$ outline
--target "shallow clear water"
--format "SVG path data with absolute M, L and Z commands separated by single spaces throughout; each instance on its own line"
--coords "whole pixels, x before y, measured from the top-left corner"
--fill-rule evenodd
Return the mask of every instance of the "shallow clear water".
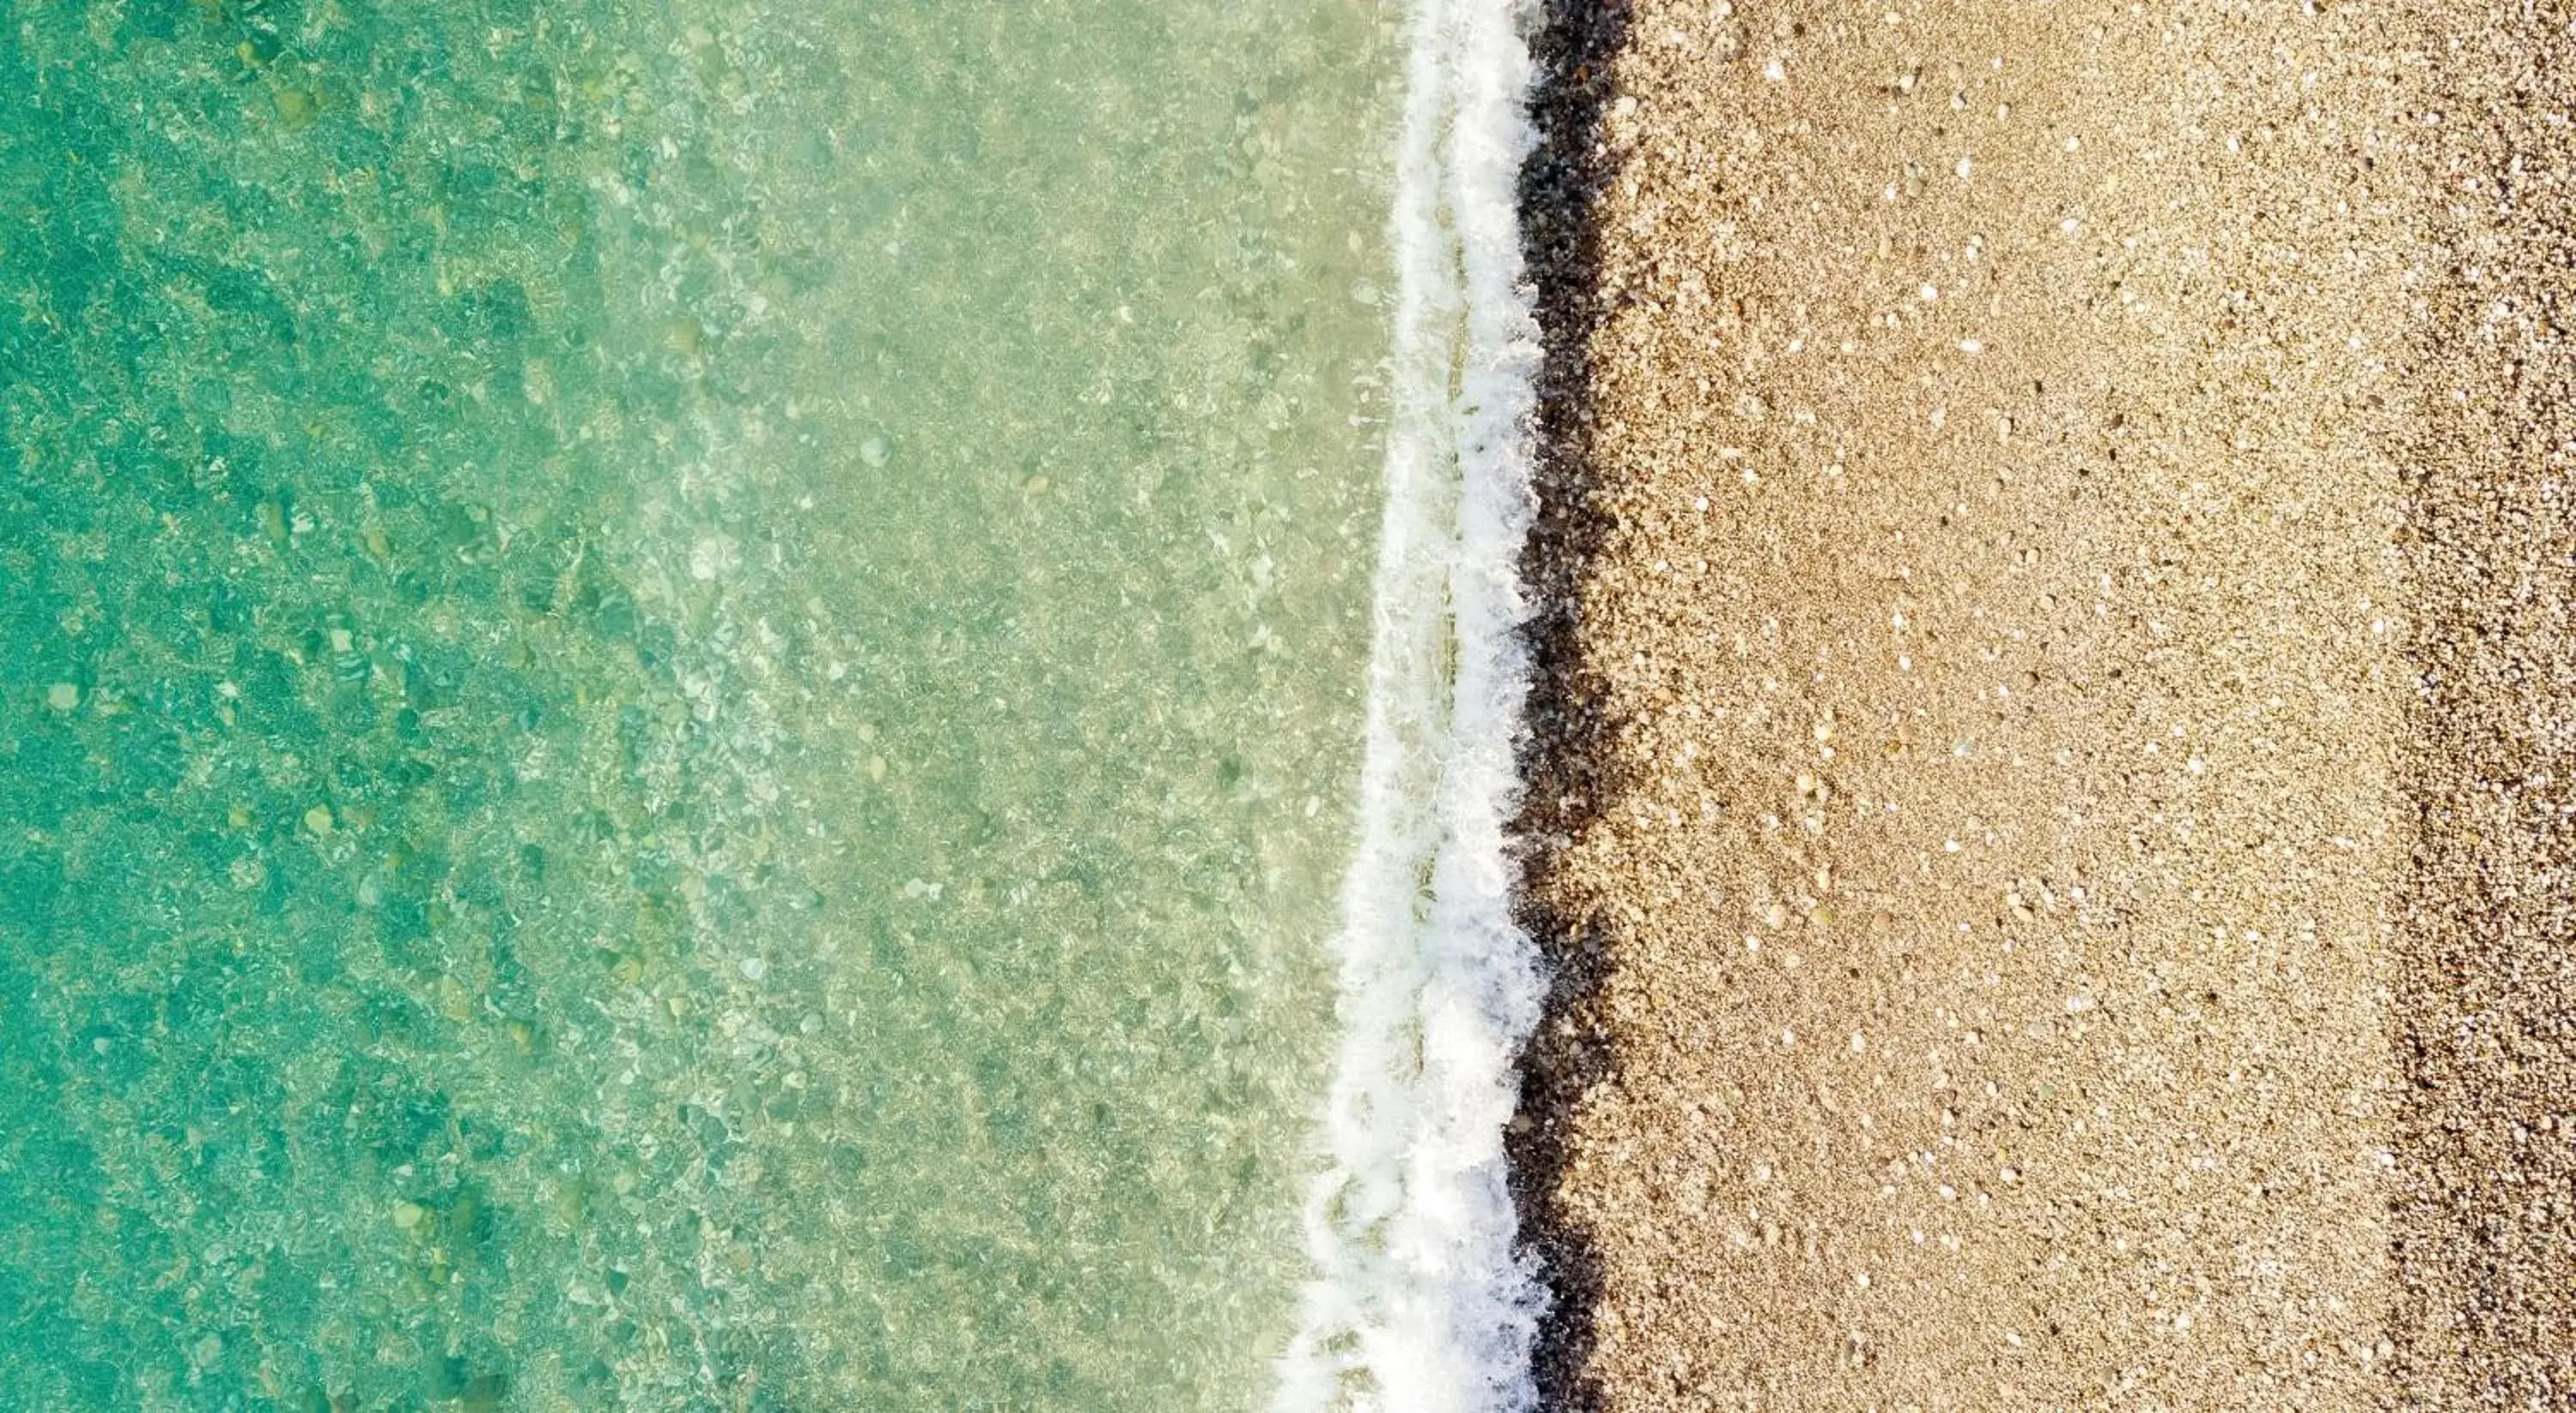
M 0 39 L 0 1122 L 0 1407 L 16 1409 L 1226 1409 L 1258 1406 L 1297 1319 L 1298 1206 L 1334 1038 L 1327 937 L 1351 840 L 1377 528 L 1389 136 L 1400 97 L 1395 14 L 1370 0 L 1009 0 L 1009 4 L 244 0 L 16 1 Z

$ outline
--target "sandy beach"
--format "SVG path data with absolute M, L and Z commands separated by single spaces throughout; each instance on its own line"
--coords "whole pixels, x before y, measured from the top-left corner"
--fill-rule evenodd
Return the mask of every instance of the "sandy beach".
M 1535 581 L 1548 597 L 1526 816 L 1527 912 L 1559 975 L 1513 1134 L 1525 1219 L 1559 1296 L 1541 1369 L 1551 1407 L 1649 1409 L 2556 1407 L 2576 1390 L 2576 953 L 2567 947 L 2571 546 L 2563 464 L 2576 440 L 2564 322 L 2571 208 L 2565 26 L 2412 4 L 1910 3 L 1863 7 L 1642 1 L 1624 9 L 1563 6 L 1543 44 L 1545 148 L 1531 175 L 1530 241 L 1550 343 Z

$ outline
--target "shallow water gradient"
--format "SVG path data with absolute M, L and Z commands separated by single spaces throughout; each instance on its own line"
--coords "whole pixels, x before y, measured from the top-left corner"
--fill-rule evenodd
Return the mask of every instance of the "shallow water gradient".
M 793 6 L 511 0 L 12 0 L 0 44 L 0 1407 L 16 1409 L 1223 1409 L 1256 1407 L 1294 1318 L 1296 1207 L 1332 1037 L 1324 941 L 1348 841 L 1369 630 L 1395 14 L 1366 0 L 949 0 Z

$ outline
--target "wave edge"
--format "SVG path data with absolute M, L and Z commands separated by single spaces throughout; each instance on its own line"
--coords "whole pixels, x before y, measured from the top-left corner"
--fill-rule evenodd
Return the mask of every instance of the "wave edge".
M 1282 1361 L 1277 1413 L 1524 1413 L 1537 1403 L 1530 1356 L 1544 1296 L 1516 1238 L 1502 1133 L 1516 1103 L 1516 1058 L 1540 1014 L 1541 982 L 1533 947 L 1514 921 L 1506 831 L 1520 790 L 1516 762 L 1530 669 L 1518 632 L 1529 612 L 1517 565 L 1533 514 L 1531 421 L 1541 349 L 1521 252 L 1517 183 L 1537 136 L 1527 114 L 1530 9 L 1511 0 L 1414 0 L 1392 227 L 1399 284 L 1393 343 L 1394 410 L 1388 438 L 1357 849 L 1344 884 L 1338 937 L 1340 1049 L 1324 1122 L 1327 1162 L 1307 1205 L 1307 1249 L 1317 1272 L 1306 1288 L 1301 1329 Z

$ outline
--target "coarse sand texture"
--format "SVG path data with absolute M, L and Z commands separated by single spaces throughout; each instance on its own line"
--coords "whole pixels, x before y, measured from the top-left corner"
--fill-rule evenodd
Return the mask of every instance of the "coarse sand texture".
M 1560 978 L 1514 1128 L 1526 1216 L 1560 1297 L 1541 1371 L 1559 1406 L 1628 1409 L 2556 1407 L 2576 1390 L 2576 1050 L 2566 874 L 2570 402 L 2569 16 L 2404 4 L 1908 3 L 1858 6 L 1642 1 L 1555 15 L 1529 229 L 1551 343 L 1534 582 L 1549 589 L 1527 814 L 1528 909 Z

